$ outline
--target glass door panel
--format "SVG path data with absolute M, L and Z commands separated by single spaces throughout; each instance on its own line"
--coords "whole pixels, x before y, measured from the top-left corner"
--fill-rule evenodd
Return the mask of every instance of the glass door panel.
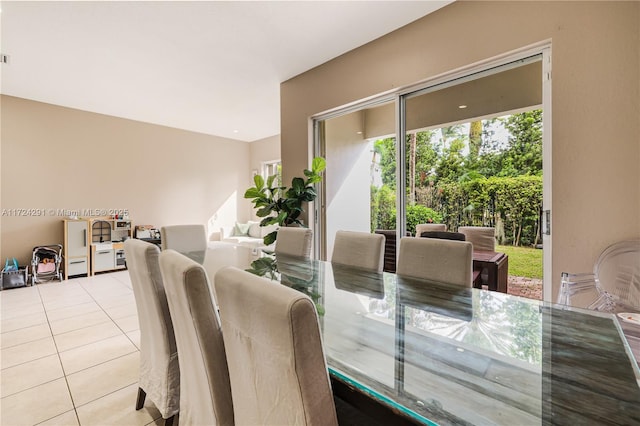
M 325 244 L 321 244 L 320 257 L 330 260 L 336 231 L 341 230 L 372 232 L 382 226 L 395 229 L 395 118 L 394 102 L 385 103 L 366 107 L 334 117 L 326 119 L 316 124 L 317 134 L 321 140 L 321 153 L 327 160 L 322 201 L 324 207 L 321 211 L 320 227 Z M 385 156 L 385 164 L 381 163 L 382 151 L 389 154 Z
M 529 282 L 538 282 L 538 289 L 528 296 L 542 298 L 542 251 L 536 248 L 542 248 L 542 195 L 543 184 L 542 155 L 543 149 L 542 130 L 542 54 L 525 59 L 450 82 L 420 90 L 401 97 L 403 137 L 405 142 L 403 165 L 406 175 L 404 187 L 400 192 L 404 197 L 404 226 L 407 232 L 416 235 L 417 225 L 431 223 L 444 225 L 448 231 L 456 231 L 463 226 L 489 227 L 494 229 L 497 251 L 520 257 L 526 248 L 527 263 L 535 263 L 528 271 L 515 270 L 515 274 Z M 483 283 L 491 288 L 496 283 Z

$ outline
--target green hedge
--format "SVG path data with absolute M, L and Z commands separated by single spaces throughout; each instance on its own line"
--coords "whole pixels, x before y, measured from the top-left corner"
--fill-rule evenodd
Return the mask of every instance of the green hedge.
M 496 228 L 499 244 L 522 245 L 533 245 L 539 243 L 539 233 L 542 204 L 542 176 L 520 176 L 518 177 L 502 177 L 480 178 L 458 183 L 450 183 L 417 189 L 416 194 L 417 205 L 407 207 L 407 230 L 414 233 L 416 223 L 426 223 L 430 219 L 437 223 L 446 223 L 449 230 L 455 230 L 460 226 L 491 226 Z M 378 189 L 372 188 L 372 201 L 371 205 L 372 229 L 395 229 L 395 195 L 392 190 L 384 186 Z

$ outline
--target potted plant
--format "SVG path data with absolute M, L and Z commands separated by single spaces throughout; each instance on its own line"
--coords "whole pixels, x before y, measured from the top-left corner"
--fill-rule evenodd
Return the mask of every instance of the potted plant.
M 269 176 L 266 181 L 259 175 L 254 176 L 254 186 L 246 190 L 244 198 L 251 199 L 254 206 L 257 210 L 256 215 L 262 219 L 259 226 L 267 226 L 275 224 L 282 226 L 305 226 L 299 218 L 304 211 L 304 204 L 313 201 L 318 195 L 313 185 L 322 179 L 322 173 L 327 165 L 323 157 L 315 157 L 312 162 L 311 169 L 304 169 L 304 177 L 294 177 L 289 188 L 282 186 L 274 186 L 277 175 Z M 277 230 L 266 235 L 263 240 L 266 246 L 273 244 L 277 237 Z
M 315 157 L 312 162 L 311 169 L 304 169 L 304 177 L 294 177 L 289 188 L 282 186 L 274 186 L 277 175 L 269 176 L 266 181 L 259 175 L 254 176 L 254 186 L 246 190 L 244 198 L 251 199 L 254 206 L 257 210 L 256 215 L 261 218 L 260 226 L 267 226 L 275 224 L 282 226 L 298 226 L 307 227 L 299 218 L 304 211 L 304 204 L 315 200 L 317 196 L 314 184 L 321 181 L 326 162 L 323 157 Z M 309 295 L 316 305 L 316 309 L 321 316 L 325 312 L 319 302 L 320 295 L 313 288 L 314 277 L 312 275 L 308 280 L 293 276 L 279 271 L 276 259 L 271 256 L 264 256 L 252 262 L 250 267 L 247 271 L 260 276 L 267 276 L 273 280 L 280 277 L 284 283 Z M 263 239 L 264 245 L 269 246 L 277 240 L 277 230 L 266 235 Z

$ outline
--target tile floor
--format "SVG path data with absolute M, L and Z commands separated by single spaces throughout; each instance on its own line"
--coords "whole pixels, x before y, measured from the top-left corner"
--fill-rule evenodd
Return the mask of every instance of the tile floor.
M 143 409 L 135 411 L 139 363 L 139 329 L 135 302 L 127 270 L 94 276 L 0 291 L 1 346 L 0 365 L 0 425 L 5 426 L 38 425 L 164 425 L 160 415 L 151 402 L 147 401 Z

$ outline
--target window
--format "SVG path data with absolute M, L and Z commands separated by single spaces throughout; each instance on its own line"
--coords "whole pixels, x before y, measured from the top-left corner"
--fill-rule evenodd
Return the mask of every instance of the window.
M 273 161 L 265 162 L 262 165 L 262 175 L 266 180 L 269 176 L 276 175 L 277 177 L 274 182 L 274 185 L 281 186 L 282 180 L 282 175 L 281 160 L 277 160 Z

